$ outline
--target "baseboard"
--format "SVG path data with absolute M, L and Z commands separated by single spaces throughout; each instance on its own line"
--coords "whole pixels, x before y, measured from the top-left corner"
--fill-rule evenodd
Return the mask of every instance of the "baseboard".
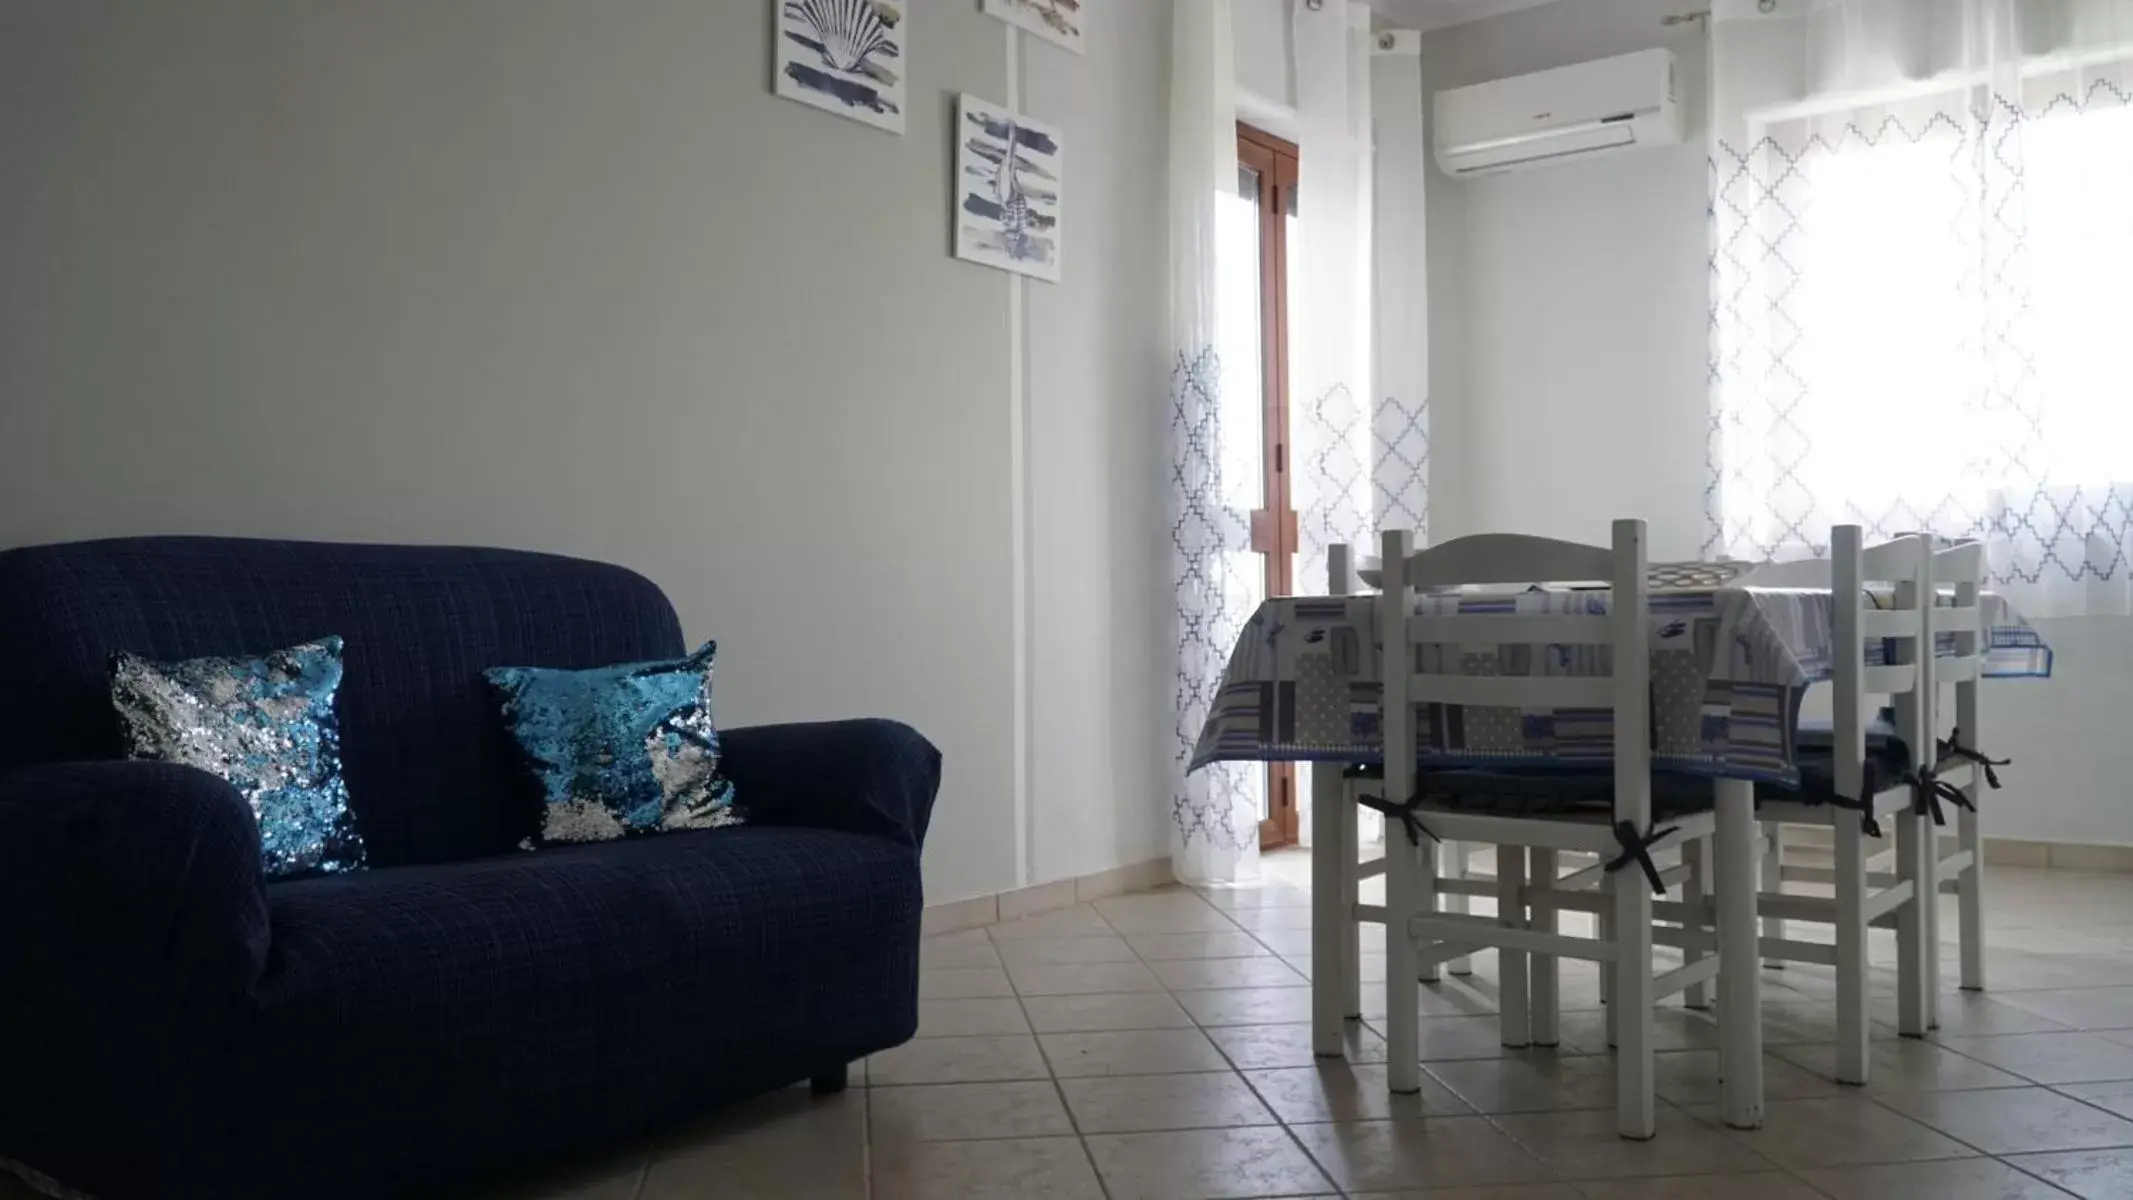
M 2046 869 L 2133 874 L 2133 846 L 2048 841 L 1987 836 L 1984 840 L 1986 863 L 1992 865 Z M 1785 843 L 1789 847 L 1826 851 L 1833 845 L 1832 829 L 1816 826 L 1786 826 Z M 1941 839 L 1943 857 L 1958 848 L 1953 834 L 1943 833 Z
M 989 925 L 1135 891 L 1147 890 L 1174 882 L 1169 857 L 1082 876 L 984 896 L 926 907 L 922 919 L 922 932 L 929 936 Z

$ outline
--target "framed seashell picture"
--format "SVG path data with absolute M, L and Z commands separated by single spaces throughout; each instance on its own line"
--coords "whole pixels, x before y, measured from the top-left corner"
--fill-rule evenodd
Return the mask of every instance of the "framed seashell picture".
M 900 135 L 904 130 L 908 0 L 771 0 L 775 30 L 774 90 L 776 94 Z
M 1058 128 L 964 93 L 957 105 L 955 254 L 966 260 L 1055 282 L 1060 278 L 1061 221 L 1063 210 L 1062 133 Z
M 983 0 L 983 11 L 1078 54 L 1084 53 L 1083 0 Z M 1137 3 L 1146 0 L 1128 0 Z

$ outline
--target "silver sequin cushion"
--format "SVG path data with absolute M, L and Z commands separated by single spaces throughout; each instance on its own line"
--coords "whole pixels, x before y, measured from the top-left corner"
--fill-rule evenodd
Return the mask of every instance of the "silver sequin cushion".
M 365 856 L 342 776 L 335 697 L 343 672 L 341 638 L 329 637 L 254 658 L 219 657 L 160 664 L 122 652 L 110 664 L 111 694 L 130 758 L 186 764 L 221 776 L 246 797 L 261 831 L 264 873 L 270 878 L 349 871 L 363 867 Z

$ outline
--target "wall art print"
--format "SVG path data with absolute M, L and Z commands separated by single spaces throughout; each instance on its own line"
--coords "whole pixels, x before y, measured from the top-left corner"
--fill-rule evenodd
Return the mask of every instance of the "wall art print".
M 1084 53 L 1082 0 L 983 0 L 983 11 L 1076 53 Z
M 771 0 L 775 30 L 774 86 L 776 94 L 897 134 L 904 132 L 908 0 Z
M 955 202 L 955 253 L 966 260 L 1055 282 L 1059 281 L 1062 213 L 1062 133 L 1054 127 L 965 94 L 958 98 Z

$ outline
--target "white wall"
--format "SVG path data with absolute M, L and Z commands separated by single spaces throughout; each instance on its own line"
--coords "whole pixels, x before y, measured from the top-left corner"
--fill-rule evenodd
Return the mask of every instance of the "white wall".
M 1665 44 L 1679 55 L 1691 136 L 1684 145 L 1525 173 L 1454 182 L 1432 167 L 1429 196 L 1433 536 L 1506 529 L 1603 541 L 1610 519 L 1635 514 L 1650 522 L 1654 557 L 1697 558 L 1703 544 L 1707 389 L 1706 180 L 1702 120 L 1707 101 L 1704 36 L 1693 26 L 1661 28 L 1660 17 L 1684 8 L 1677 0 L 1573 0 L 1441 30 L 1424 39 L 1423 66 L 1427 92 Z M 2133 845 L 2133 743 L 2105 725 L 2133 703 L 2133 625 L 2115 617 L 2038 622 L 2060 655 L 2052 681 L 1999 681 L 1983 691 L 1988 750 L 2017 759 L 1985 820 L 1996 836 Z
M 1234 51 L 1234 71 L 1238 87 L 1251 98 L 1284 106 L 1295 105 L 1292 10 L 1294 0 L 1233 0 L 1232 11 Z
M 769 94 L 767 4 L 639 0 L 626 15 L 569 0 L 121 3 L 111 0 L 0 0 L 0 545 L 156 531 L 497 544 L 607 558 L 645 571 L 673 595 L 691 637 L 720 639 L 720 717 L 728 724 L 875 713 L 909 720 L 944 748 L 947 774 L 925 861 L 930 902 L 1160 855 L 1163 837 L 1158 671 L 1165 623 L 1160 487 L 1162 256 L 1149 245 L 1162 203 L 1162 122 L 1140 119 L 1159 88 L 1163 30 L 1148 12 L 1107 13 L 1084 60 L 1038 44 L 1025 49 L 1030 111 L 1067 129 L 1066 283 L 1029 289 L 1027 474 L 1013 470 L 1007 277 L 949 256 L 951 117 L 958 90 L 1008 102 L 1006 28 L 965 3 L 913 5 L 909 132 L 894 138 Z M 1033 534 L 1025 640 L 1033 672 L 1017 679 L 1014 543 Z M 1042 732 L 1018 763 L 1017 721 Z M 1038 848 L 1017 847 L 1018 801 Z M 1019 484 L 1030 507 L 1026 530 L 1011 519 Z

